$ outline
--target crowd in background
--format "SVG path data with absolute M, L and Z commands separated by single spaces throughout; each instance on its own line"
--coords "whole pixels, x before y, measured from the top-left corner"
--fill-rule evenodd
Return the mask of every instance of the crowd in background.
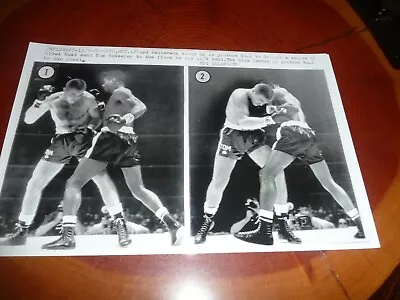
M 337 228 L 343 228 L 351 226 L 355 226 L 355 223 L 350 219 L 342 208 L 338 208 L 334 210 L 325 208 L 321 206 L 317 209 L 307 206 L 309 207 L 299 207 L 298 209 L 294 210 L 289 213 L 289 226 L 294 230 L 320 229 Z
M 290 211 L 288 223 L 293 230 L 303 230 L 329 228 L 342 228 L 354 225 L 353 221 L 347 216 L 343 209 L 332 209 L 321 207 L 317 208 L 309 207 L 300 207 Z M 127 220 L 136 224 L 146 227 L 150 233 L 160 233 L 166 231 L 166 229 L 157 217 L 150 211 L 146 207 L 142 207 L 133 209 L 128 207 L 124 212 Z M 92 227 L 93 225 L 101 223 L 104 216 L 100 209 L 94 208 L 87 206 L 81 209 L 78 214 L 78 219 L 85 229 Z M 17 220 L 17 215 L 11 217 L 3 209 L 0 214 L 0 237 L 4 236 L 12 231 Z M 55 211 L 50 211 L 36 217 L 36 223 L 32 228 L 36 228 L 50 219 L 54 219 Z M 183 210 L 176 209 L 170 212 L 173 217 L 183 224 L 184 222 L 184 214 Z M 214 234 L 218 234 L 216 231 Z
M 288 223 L 289 227 L 293 230 L 310 230 L 319 229 L 342 228 L 346 228 L 350 226 L 355 226 L 355 223 L 347 216 L 345 212 L 342 208 L 332 209 L 322 207 L 316 208 L 312 208 L 311 206 L 301 207 L 290 210 L 288 217 Z M 211 235 L 227 234 L 229 232 L 219 231 L 210 232 Z M 273 230 L 277 231 L 278 229 L 277 223 L 275 222 Z
M 126 219 L 130 222 L 146 227 L 150 233 L 161 233 L 167 230 L 161 221 L 150 211 L 147 208 L 143 207 L 133 212 L 130 208 L 126 208 L 124 211 Z M 94 211 L 88 206 L 78 212 L 78 219 L 84 230 L 102 222 L 102 219 L 106 216 L 100 211 Z M 12 217 L 8 216 L 3 210 L 0 214 L 0 237 L 4 237 L 8 233 L 12 232 L 18 217 L 17 215 Z M 38 217 L 36 223 L 32 225 L 32 230 L 34 230 L 41 225 L 49 222 L 57 218 L 57 211 L 50 211 L 48 213 Z M 184 211 L 176 210 L 171 212 L 171 215 L 182 224 L 184 224 Z

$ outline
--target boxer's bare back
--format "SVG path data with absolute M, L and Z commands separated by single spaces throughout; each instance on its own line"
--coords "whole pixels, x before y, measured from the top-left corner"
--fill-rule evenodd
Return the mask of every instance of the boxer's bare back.
M 106 127 L 108 121 L 110 117 L 117 115 L 119 116 L 123 116 L 129 113 L 133 114 L 135 119 L 139 118 L 146 110 L 146 106 L 136 97 L 132 93 L 130 89 L 123 87 L 119 87 L 113 91 L 112 94 L 107 102 L 104 112 L 103 117 L 103 122 Z M 133 121 L 125 125 L 129 126 L 133 125 Z
M 276 109 L 277 113 L 274 114 L 273 118 L 276 123 L 281 123 L 292 120 L 303 122 L 305 123 L 306 119 L 300 104 L 299 100 L 284 88 L 278 87 L 273 88 L 273 97 L 271 103 L 271 107 L 274 107 Z
M 112 94 L 106 104 L 103 116 L 103 120 L 107 120 L 111 116 L 117 114 L 122 116 L 128 113 L 130 113 L 138 100 L 132 93 L 129 88 L 122 87 L 117 88 L 119 89 L 114 90 Z

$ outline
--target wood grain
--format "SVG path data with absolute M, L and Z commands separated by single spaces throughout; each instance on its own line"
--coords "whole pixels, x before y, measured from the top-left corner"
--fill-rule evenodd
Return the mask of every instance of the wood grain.
M 0 29 L 0 63 L 1 87 L 3 99 L 0 122 L 0 130 L 4 136 L 27 46 L 29 41 L 65 44 L 190 48 L 207 49 L 312 53 L 325 52 L 330 53 L 377 226 L 382 248 L 374 250 L 291 253 L 182 256 L 97 257 L 83 258 L 0 258 L 0 266 L 3 275 L 0 284 L 0 299 L 25 299 L 35 293 L 38 299 L 174 299 L 182 286 L 193 282 L 211 294 L 213 299 L 322 299 L 366 299 L 376 291 L 400 261 L 400 229 L 397 219 L 400 214 L 400 196 L 399 163 L 400 149 L 399 130 L 400 76 L 390 66 L 364 25 L 344 0 L 282 0 L 234 2 L 225 0 L 150 1 L 83 1 L 71 0 L 60 5 L 57 0 L 20 1 L 22 7 L 16 10 L 17 2 L 9 5 L 12 12 L 6 13 Z

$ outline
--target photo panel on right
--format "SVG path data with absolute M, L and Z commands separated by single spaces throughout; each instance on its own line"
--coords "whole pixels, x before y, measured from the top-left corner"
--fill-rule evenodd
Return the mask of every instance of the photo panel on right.
M 206 67 L 189 67 L 189 132 L 190 154 L 190 191 L 191 231 L 195 253 L 296 251 L 332 249 L 346 249 L 365 248 L 370 241 L 364 229 L 366 223 L 373 222 L 371 212 L 360 209 L 360 201 L 365 201 L 368 208 L 368 199 L 356 199 L 352 181 L 358 173 L 351 170 L 346 162 L 346 155 L 334 110 L 326 76 L 325 70 L 302 70 Z

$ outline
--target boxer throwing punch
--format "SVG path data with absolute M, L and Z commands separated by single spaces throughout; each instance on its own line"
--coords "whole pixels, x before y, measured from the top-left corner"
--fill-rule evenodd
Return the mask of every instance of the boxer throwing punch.
M 26 243 L 28 230 L 35 216 L 44 189 L 66 164 L 70 163 L 73 158 L 80 159 L 86 154 L 87 150 L 91 147 L 94 134 L 94 129 L 100 124 L 101 120 L 99 111 L 95 97 L 86 90 L 86 84 L 84 80 L 75 78 L 68 81 L 64 87 L 63 91 L 54 93 L 55 89 L 50 85 L 43 86 L 38 92 L 38 96 L 31 107 L 26 111 L 24 121 L 28 124 L 33 124 L 42 116 L 49 111 L 55 124 L 55 136 L 51 139 L 51 144 L 37 164 L 27 185 L 22 204 L 22 208 L 14 232 L 8 236 L 2 245 L 22 245 Z M 113 184 L 107 174 L 103 173 L 93 178 L 100 191 L 102 197 L 108 205 L 115 205 L 109 202 L 112 200 Z
M 176 220 L 171 217 L 167 209 L 162 203 L 157 195 L 144 187 L 140 165 L 140 158 L 137 146 L 138 137 L 133 130 L 133 122 L 144 114 L 146 110 L 145 104 L 135 97 L 129 89 L 125 87 L 124 80 L 125 73 L 118 71 L 111 71 L 104 74 L 104 80 L 103 87 L 105 91 L 111 93 L 103 114 L 103 127 L 93 140 L 93 145 L 79 164 L 72 177 L 68 180 L 64 196 L 64 211 L 62 236 L 57 240 L 42 247 L 46 249 L 66 249 L 75 247 L 74 230 L 77 212 L 81 203 L 81 189 L 90 179 L 106 170 L 108 164 L 121 168 L 127 184 L 132 194 L 152 211 L 158 218 L 164 222 L 170 232 L 172 245 L 179 245 L 183 237 L 182 227 Z M 121 246 L 126 246 L 131 243 L 125 219 L 122 214 L 122 207 L 119 212 L 114 210 L 114 223 Z
M 346 212 L 349 217 L 355 222 L 358 228 L 355 238 L 365 238 L 364 232 L 358 211 L 348 194 L 333 180 L 327 164 L 323 157 L 315 132 L 309 126 L 306 122 L 306 118 L 300 104 L 299 100 L 285 89 L 280 87 L 274 87 L 273 101 L 280 103 L 279 107 L 284 107 L 287 113 L 281 117 L 279 121 L 280 125 L 276 132 L 277 140 L 275 143 L 264 167 L 260 172 L 261 179 L 259 221 L 258 228 L 254 230 L 235 233 L 235 237 L 250 243 L 269 245 L 273 244 L 272 228 L 273 216 L 273 207 L 278 195 L 277 185 L 275 181 L 277 176 L 297 158 L 309 165 L 315 176 L 323 186 Z
M 204 243 L 208 233 L 212 228 L 214 224 L 214 217 L 217 212 L 222 199 L 223 193 L 230 179 L 231 174 L 237 162 L 246 154 L 260 167 L 263 167 L 270 153 L 271 149 L 266 143 L 266 137 L 264 128 L 274 122 L 271 116 L 255 116 L 251 115 L 252 108 L 264 106 L 271 101 L 274 93 L 272 87 L 264 83 L 260 83 L 249 89 L 241 88 L 234 90 L 229 99 L 225 110 L 226 116 L 225 124 L 220 133 L 220 138 L 215 156 L 213 172 L 212 178 L 206 193 L 206 200 L 204 204 L 204 215 L 202 224 L 195 236 L 194 242 L 197 244 Z M 279 203 L 286 204 L 287 200 L 287 192 L 284 171 L 276 176 L 280 197 Z M 295 236 L 286 225 L 282 229 L 284 238 L 291 242 L 298 243 L 302 241 Z

